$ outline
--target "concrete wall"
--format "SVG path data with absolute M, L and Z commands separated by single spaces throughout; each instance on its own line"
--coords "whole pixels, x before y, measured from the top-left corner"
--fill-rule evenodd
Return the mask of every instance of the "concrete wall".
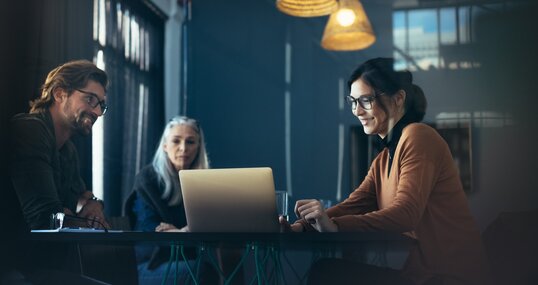
M 164 49 L 165 57 L 165 68 L 164 72 L 165 76 L 165 113 L 163 114 L 165 122 L 166 122 L 173 117 L 180 114 L 180 104 L 181 93 L 180 89 L 181 71 L 181 53 L 182 55 L 181 38 L 182 32 L 181 25 L 184 17 L 182 7 L 178 5 L 176 0 L 152 0 L 153 3 L 169 17 L 165 25 L 165 45 Z

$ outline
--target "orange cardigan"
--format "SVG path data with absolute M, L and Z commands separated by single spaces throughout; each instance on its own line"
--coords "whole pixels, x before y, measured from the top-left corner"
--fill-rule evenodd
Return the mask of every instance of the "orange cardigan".
M 338 225 L 339 231 L 381 231 L 400 232 L 411 236 L 418 241 L 411 250 L 402 273 L 417 284 L 422 284 L 434 275 L 442 276 L 447 284 L 484 284 L 487 268 L 485 256 L 478 228 L 470 212 L 457 170 L 447 144 L 433 128 L 421 123 L 412 123 L 404 128 L 395 152 L 390 175 L 388 175 L 389 152 L 386 147 L 374 160 L 368 173 L 361 185 L 343 202 L 327 210 L 327 214 Z

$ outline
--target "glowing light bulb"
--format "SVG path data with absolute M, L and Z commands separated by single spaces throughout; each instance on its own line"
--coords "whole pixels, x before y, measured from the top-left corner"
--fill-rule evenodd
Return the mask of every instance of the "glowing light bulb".
M 336 17 L 339 24 L 344 27 L 348 27 L 348 26 L 352 25 L 355 20 L 356 17 L 354 12 L 350 9 L 344 8 L 345 9 L 340 9 L 337 13 Z

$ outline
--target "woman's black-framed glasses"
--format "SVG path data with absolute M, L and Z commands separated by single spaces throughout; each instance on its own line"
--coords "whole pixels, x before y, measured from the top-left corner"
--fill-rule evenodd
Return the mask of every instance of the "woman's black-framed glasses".
M 356 110 L 357 106 L 360 106 L 362 109 L 367 110 L 371 110 L 372 108 L 372 104 L 378 96 L 384 94 L 382 93 L 378 94 L 374 92 L 374 95 L 364 95 L 357 98 L 350 96 L 351 95 L 346 96 L 346 102 L 351 105 L 352 110 Z
M 99 104 L 101 112 L 101 115 L 104 115 L 108 109 L 108 107 L 104 100 L 99 100 L 98 96 L 94 93 L 75 88 L 75 90 L 80 92 L 86 95 L 85 99 L 87 103 L 91 108 L 96 108 Z

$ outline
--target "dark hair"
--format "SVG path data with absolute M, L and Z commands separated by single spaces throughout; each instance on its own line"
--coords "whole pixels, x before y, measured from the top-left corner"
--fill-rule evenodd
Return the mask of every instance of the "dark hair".
M 375 58 L 367 61 L 360 65 L 350 76 L 348 82 L 348 87 L 351 88 L 352 83 L 360 78 L 374 89 L 378 93 L 383 93 L 388 96 L 392 96 L 400 90 L 406 91 L 405 108 L 405 113 L 408 119 L 413 122 L 421 122 L 426 112 L 427 105 L 427 101 L 421 88 L 413 83 L 413 79 L 412 75 L 408 70 L 398 71 L 394 71 L 394 60 L 391 58 Z M 381 102 L 381 107 L 386 111 L 385 107 Z
M 70 96 L 73 90 L 84 87 L 91 80 L 98 82 L 106 90 L 108 83 L 107 73 L 95 66 L 92 62 L 85 60 L 74 60 L 76 61 L 71 61 L 57 67 L 48 73 L 46 80 L 42 87 L 42 91 L 40 97 L 30 102 L 30 113 L 41 112 L 50 107 L 54 103 L 53 93 L 56 88 L 60 87 L 67 89 Z

